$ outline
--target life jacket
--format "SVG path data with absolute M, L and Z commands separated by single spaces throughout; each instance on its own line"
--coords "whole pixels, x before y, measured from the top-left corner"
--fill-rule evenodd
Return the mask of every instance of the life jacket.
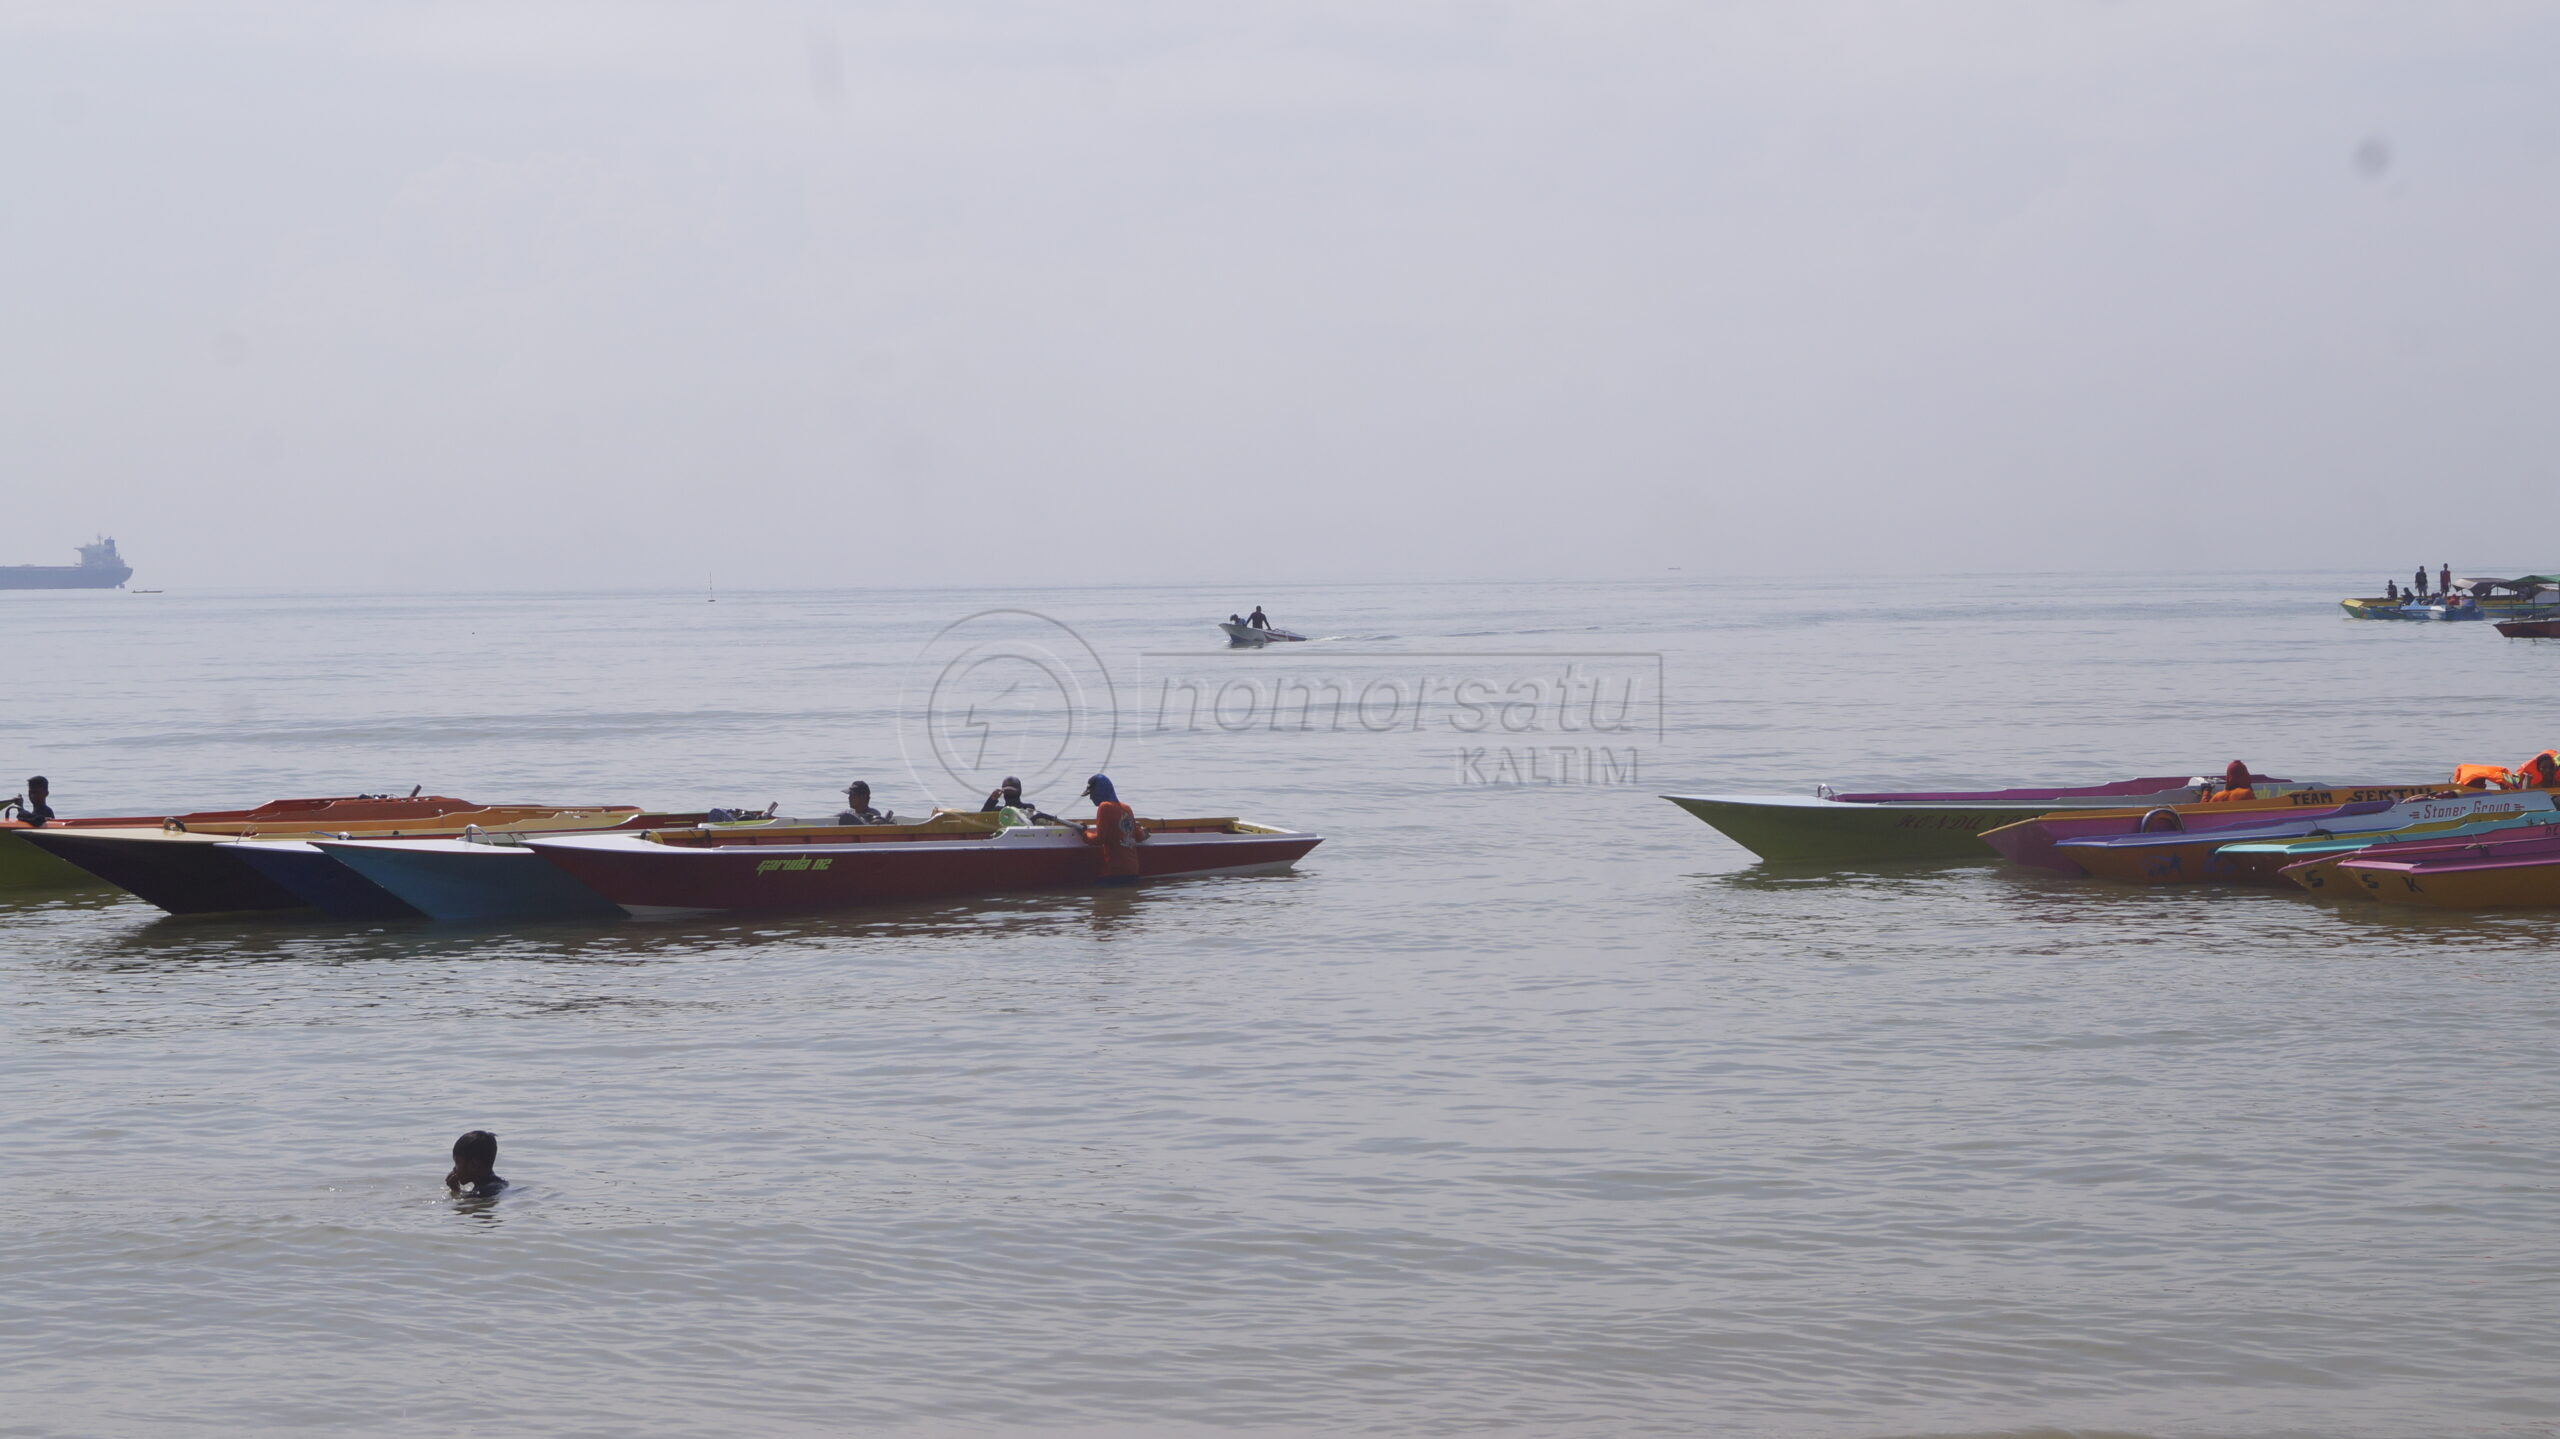
M 2514 772 L 2515 783 L 2521 788 L 2548 788 L 2560 786 L 2560 751 L 2546 749 L 2517 767 Z
M 1147 839 L 1147 832 L 1136 821 L 1133 810 L 1123 802 L 1110 800 L 1097 803 L 1095 822 L 1085 827 L 1084 841 L 1102 848 L 1101 864 L 1103 875 L 1110 877 L 1134 877 L 1141 872 L 1136 846 Z
M 2209 803 L 2248 801 L 2256 798 L 2252 787 L 2244 786 L 2228 787 L 2204 797 L 2204 802 Z
M 2461 764 L 2456 767 L 2451 781 L 2456 789 L 2508 789 L 2517 787 L 2515 780 L 2503 766 L 2479 764 Z

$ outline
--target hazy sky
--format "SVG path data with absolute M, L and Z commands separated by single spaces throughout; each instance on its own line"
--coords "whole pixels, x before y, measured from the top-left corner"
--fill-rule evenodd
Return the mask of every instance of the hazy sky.
M 1159 579 L 1295 580 L 2097 566 L 2322 566 L 2560 567 L 2550 475 L 2560 454 L 2560 7 L 2547 3 L 1621 3 L 1617 0 L 969 0 L 868 4 L 139 4 L 0 4 L 0 562 L 61 562 L 96 528 L 115 532 L 149 584 L 565 585 Z

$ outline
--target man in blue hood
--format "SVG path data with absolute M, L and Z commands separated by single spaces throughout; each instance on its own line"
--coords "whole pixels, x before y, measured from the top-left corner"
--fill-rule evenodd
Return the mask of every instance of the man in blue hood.
M 1125 883 L 1133 881 L 1141 871 L 1136 846 L 1144 839 L 1131 808 L 1119 800 L 1113 783 L 1107 775 L 1098 773 L 1091 776 L 1082 794 L 1096 803 L 1096 818 L 1087 838 L 1101 847 L 1103 883 Z

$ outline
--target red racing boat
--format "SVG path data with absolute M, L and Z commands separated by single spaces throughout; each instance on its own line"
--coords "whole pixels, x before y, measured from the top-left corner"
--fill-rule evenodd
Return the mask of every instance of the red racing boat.
M 947 812 L 913 825 L 796 827 L 725 833 L 692 829 L 527 839 L 526 846 L 601 896 L 636 915 L 708 911 L 810 910 L 1013 890 L 1095 885 L 1105 880 L 1106 849 L 1075 824 L 1001 827 L 994 815 Z M 1139 821 L 1144 838 L 1127 849 L 1140 879 L 1282 871 L 1322 842 L 1322 836 L 1217 818 Z

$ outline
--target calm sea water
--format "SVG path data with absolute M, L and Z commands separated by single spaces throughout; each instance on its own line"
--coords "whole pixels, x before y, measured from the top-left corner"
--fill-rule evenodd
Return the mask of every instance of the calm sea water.
M 2165 1435 L 2551 1434 L 2560 1424 L 2560 912 L 2464 916 L 2342 908 L 2279 892 L 2117 889 L 1982 866 L 1771 870 L 1654 796 L 1659 790 L 2092 781 L 2252 764 L 2290 776 L 2423 777 L 2560 743 L 2560 646 L 2338 616 L 2364 576 L 2048 576 L 1804 585 L 1664 583 L 1430 587 L 564 595 L 0 595 L 11 701 L 0 709 L 0 770 L 51 775 L 64 813 L 149 812 L 355 790 L 827 812 L 853 776 L 905 811 L 963 794 L 934 758 L 1074 769 L 1100 753 L 1142 813 L 1241 814 L 1330 836 L 1296 874 L 813 917 L 457 930 L 284 919 L 181 921 L 95 894 L 0 905 L 0 1434 L 719 1434 L 1079 1433 L 1888 1435 L 2060 1428 Z M 446 1199 L 445 1148 L 469 1127 L 497 1130 L 513 1190 L 492 1205 Z M 1229 654 L 1210 623 L 1258 601 L 1317 643 Z M 1587 707 L 1464 710 L 1462 697 L 1591 697 Z M 1362 695 L 1350 718 L 1293 699 Z

